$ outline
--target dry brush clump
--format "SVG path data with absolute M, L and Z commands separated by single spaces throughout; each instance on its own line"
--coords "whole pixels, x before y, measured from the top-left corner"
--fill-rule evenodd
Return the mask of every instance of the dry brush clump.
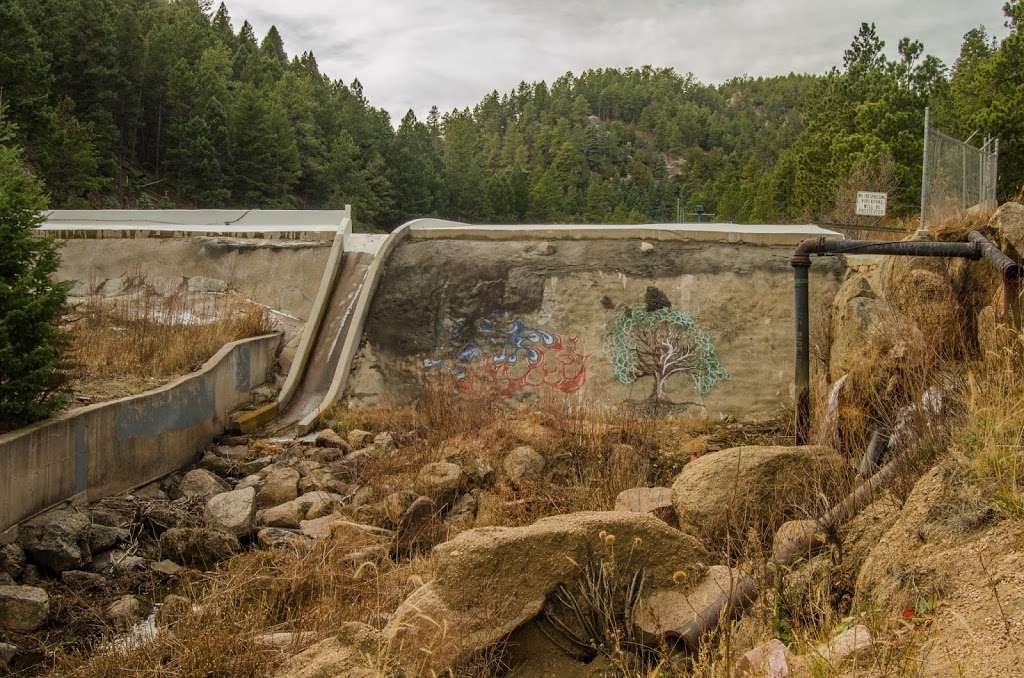
M 199 298 L 180 293 L 166 298 L 153 293 L 142 285 L 127 295 L 111 299 L 93 297 L 76 307 L 71 327 L 72 341 L 71 354 L 77 366 L 75 377 L 80 380 L 132 377 L 166 377 L 179 375 L 197 368 L 226 343 L 271 332 L 274 328 L 268 309 L 230 295 Z

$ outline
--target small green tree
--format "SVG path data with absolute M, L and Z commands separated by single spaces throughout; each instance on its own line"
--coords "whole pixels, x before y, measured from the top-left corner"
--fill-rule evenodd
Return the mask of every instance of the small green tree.
M 59 323 L 66 300 L 66 287 L 51 280 L 60 263 L 57 241 L 37 236 L 33 231 L 39 225 L 46 200 L 41 183 L 23 167 L 20 149 L 13 144 L 13 126 L 4 122 L 4 110 L 0 106 L 0 430 L 25 424 L 48 415 L 63 403 L 63 397 L 59 394 L 65 362 L 62 354 L 67 342 Z

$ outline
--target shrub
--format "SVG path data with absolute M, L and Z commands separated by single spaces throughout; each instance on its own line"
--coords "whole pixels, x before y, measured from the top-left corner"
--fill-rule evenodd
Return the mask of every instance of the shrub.
M 24 424 L 48 415 L 64 403 L 58 391 L 63 379 L 65 336 L 59 326 L 66 299 L 66 287 L 51 280 L 59 264 L 58 246 L 54 240 L 40 237 L 32 231 L 39 225 L 46 200 L 41 183 L 23 166 L 20 149 L 12 144 L 13 128 L 5 122 L 0 108 L 0 430 Z

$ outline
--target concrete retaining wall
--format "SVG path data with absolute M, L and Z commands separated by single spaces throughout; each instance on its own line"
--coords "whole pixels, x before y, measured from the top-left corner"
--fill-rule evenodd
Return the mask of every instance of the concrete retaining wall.
M 85 296 L 99 289 L 105 281 L 123 278 L 143 277 L 157 288 L 177 288 L 184 278 L 207 278 L 224 281 L 228 287 L 255 301 L 302 320 L 306 319 L 313 303 L 331 248 L 331 242 L 299 242 L 246 240 L 230 238 L 191 237 L 187 238 L 80 240 L 69 240 L 63 243 L 61 265 L 56 276 L 60 280 L 74 283 L 74 295 Z
M 438 374 L 453 378 L 458 388 L 481 391 L 499 398 L 529 400 L 547 393 L 564 394 L 586 401 L 646 403 L 653 394 L 656 378 L 623 370 L 624 350 L 635 338 L 621 322 L 634 309 L 644 307 L 648 288 L 655 288 L 674 309 L 695 322 L 720 369 L 705 359 L 695 372 L 674 374 L 664 381 L 666 409 L 691 415 L 757 418 L 778 414 L 790 407 L 793 366 L 792 276 L 789 258 L 795 245 L 804 238 L 830 233 L 815 228 L 705 227 L 696 232 L 655 226 L 569 228 L 542 226 L 511 229 L 423 223 L 413 225 L 408 236 L 381 265 L 383 277 L 369 307 L 363 340 L 343 392 L 351 405 L 365 405 L 417 397 L 424 379 Z M 844 260 L 835 257 L 812 268 L 814 343 L 827 352 L 826 311 L 843 275 Z M 693 378 L 714 368 L 719 377 L 699 385 Z
M 264 382 L 273 366 L 281 335 L 275 334 L 227 344 L 197 372 L 146 393 L 75 410 L 0 437 L 0 532 L 55 504 L 80 497 L 89 501 L 137 487 L 192 463 L 199 451 L 224 430 L 230 412 L 248 400 L 250 390 Z

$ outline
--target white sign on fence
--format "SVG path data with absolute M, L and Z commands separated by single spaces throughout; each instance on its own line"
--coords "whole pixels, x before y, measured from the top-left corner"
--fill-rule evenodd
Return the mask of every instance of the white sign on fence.
M 856 215 L 869 216 L 884 217 L 886 212 L 887 200 L 887 194 L 880 192 L 858 192 L 856 203 Z

